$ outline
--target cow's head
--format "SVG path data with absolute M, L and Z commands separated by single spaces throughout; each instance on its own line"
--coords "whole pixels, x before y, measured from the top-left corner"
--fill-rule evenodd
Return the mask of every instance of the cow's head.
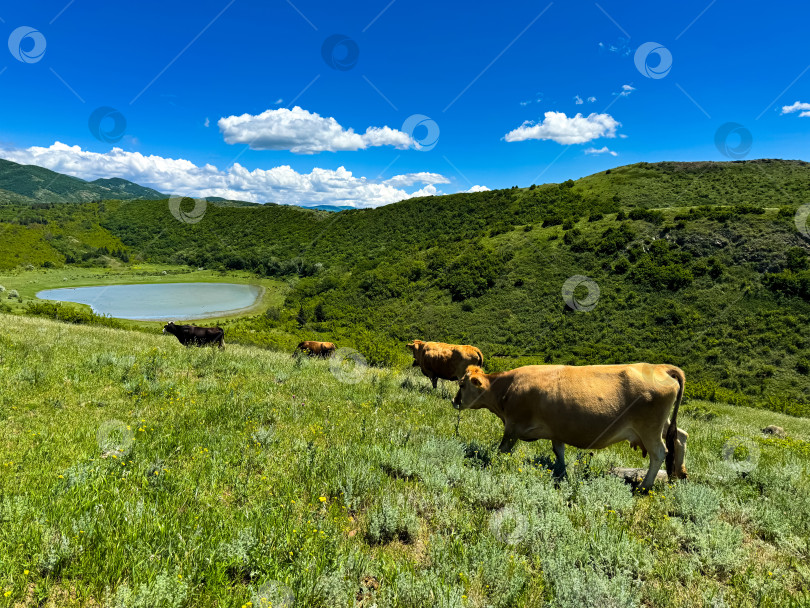
M 170 322 L 164 326 L 163 330 L 163 334 L 169 333 L 174 334 L 175 332 L 174 333 L 175 324 L 172 322 Z
M 413 366 L 419 366 L 419 354 L 422 347 L 424 343 L 422 340 L 414 340 L 406 345 L 411 352 L 414 359 Z
M 408 349 L 415 355 L 421 348 L 424 343 L 422 340 L 413 340 L 413 341 L 407 344 Z
M 490 387 L 490 383 L 483 371 L 479 366 L 471 366 L 466 369 L 465 374 L 459 382 L 460 389 L 453 401 L 453 406 L 457 409 L 478 409 L 487 406 L 487 392 Z

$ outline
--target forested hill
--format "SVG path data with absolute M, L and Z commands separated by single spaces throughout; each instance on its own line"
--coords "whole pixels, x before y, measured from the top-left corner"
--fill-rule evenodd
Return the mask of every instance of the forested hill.
M 167 196 L 157 191 L 120 178 L 112 178 L 98 179 L 90 182 L 33 165 L 24 165 L 0 159 L 0 202 L 83 202 L 108 199 L 161 199 Z
M 74 226 L 119 243 L 103 252 L 78 237 L 85 250 L 71 255 L 73 261 L 90 264 L 105 260 L 104 254 L 200 267 L 247 270 L 288 280 L 291 289 L 283 308 L 226 326 L 230 339 L 286 349 L 298 339 L 326 339 L 357 348 L 371 363 L 404 364 L 408 355 L 402 342 L 416 337 L 477 344 L 485 352 L 488 369 L 502 369 L 529 362 L 590 363 L 660 361 L 678 364 L 687 371 L 687 394 L 733 403 L 759 405 L 792 413 L 810 413 L 810 247 L 793 222 L 797 208 L 810 202 L 810 165 L 797 161 L 760 160 L 728 163 L 639 163 L 560 184 L 405 200 L 379 209 L 332 212 L 281 206 L 224 207 L 211 204 L 194 214 L 192 201 L 178 211 L 165 201 L 133 201 L 36 209 L 12 204 L 0 207 L 0 218 L 53 249 L 50 265 L 64 264 L 56 237 L 47 242 L 44 235 Z M 564 286 L 578 285 L 572 297 L 564 295 Z

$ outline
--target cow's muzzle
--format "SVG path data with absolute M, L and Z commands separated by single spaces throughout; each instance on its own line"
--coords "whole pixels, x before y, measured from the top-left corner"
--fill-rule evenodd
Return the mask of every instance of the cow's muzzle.
M 452 405 L 454 409 L 459 410 L 461 409 L 461 392 L 459 389 L 459 391 L 455 397 L 455 398 L 451 400 Z

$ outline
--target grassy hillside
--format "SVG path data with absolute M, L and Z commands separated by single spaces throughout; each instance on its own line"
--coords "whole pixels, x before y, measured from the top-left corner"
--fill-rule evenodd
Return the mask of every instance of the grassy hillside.
M 301 338 L 325 339 L 358 349 L 372 364 L 404 364 L 409 356 L 403 344 L 414 337 L 476 344 L 484 350 L 490 370 L 536 362 L 584 364 L 641 360 L 673 362 L 688 371 L 690 396 L 802 415 L 810 415 L 810 246 L 794 225 L 795 210 L 810 200 L 806 187 L 810 166 L 803 162 L 762 160 L 730 163 L 640 163 L 561 184 L 409 200 L 377 209 L 334 213 L 274 205 L 230 207 L 209 204 L 198 222 L 179 221 L 166 201 L 111 201 L 98 205 L 37 207 L 16 205 L 0 206 L 0 217 L 11 229 L 27 225 L 27 240 L 19 248 L 38 263 L 109 264 L 134 260 L 253 273 L 287 282 L 286 302 L 256 317 L 227 324 L 230 340 L 287 350 Z M 45 240 L 43 228 L 65 226 L 78 250 L 70 253 L 64 239 Z M 103 249 L 76 233 L 80 227 L 113 240 Z M 563 287 L 588 276 L 566 304 Z M 2 257 L 9 266 L 19 265 L 18 258 Z M 573 301 L 593 305 L 577 311 Z
M 551 477 L 548 442 L 522 443 L 512 456 L 494 454 L 501 423 L 486 411 L 465 411 L 458 420 L 448 401 L 450 384 L 435 391 L 409 368 L 390 370 L 331 364 L 231 344 L 226 351 L 181 348 L 172 337 L 1 316 L 0 357 L 0 582 L 5 606 L 192 606 L 196 607 L 284 606 L 291 592 L 300 606 L 460 607 L 507 606 L 790 606 L 808 602 L 810 543 L 810 422 L 777 414 L 695 401 L 686 404 L 678 424 L 690 433 L 687 458 L 691 479 L 673 486 L 658 484 L 650 496 L 636 496 L 607 470 L 614 466 L 643 466 L 644 460 L 625 444 L 591 454 L 569 449 L 569 478 L 557 484 Z M 787 439 L 766 437 L 759 430 L 770 423 L 784 426 Z

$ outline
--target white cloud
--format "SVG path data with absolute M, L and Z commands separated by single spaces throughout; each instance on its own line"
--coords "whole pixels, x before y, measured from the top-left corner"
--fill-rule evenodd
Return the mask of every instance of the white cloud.
M 308 174 L 299 173 L 287 165 L 264 169 L 249 170 L 237 162 L 224 171 L 210 164 L 199 166 L 185 159 L 176 159 L 125 151 L 117 147 L 105 153 L 98 153 L 57 142 L 48 147 L 31 147 L 24 149 L 0 149 L 0 157 L 16 162 L 41 166 L 87 180 L 99 178 L 120 177 L 154 188 L 164 193 L 198 197 L 215 196 L 244 201 L 304 205 L 331 204 L 358 207 L 376 207 L 416 196 L 442 194 L 434 185 L 451 183 L 449 179 L 440 174 L 424 172 L 399 175 L 383 181 L 355 176 L 343 166 L 335 170 L 315 168 Z M 404 188 L 422 184 L 421 189 L 410 192 Z
M 588 155 L 594 155 L 609 154 L 612 156 L 618 156 L 618 153 L 609 149 L 606 145 L 599 149 L 592 147 L 585 149 L 584 153 Z
M 579 113 L 569 119 L 564 112 L 549 111 L 545 113 L 544 120 L 536 124 L 529 121 L 524 122 L 521 126 L 506 134 L 504 138 L 507 142 L 522 141 L 532 139 L 551 140 L 561 144 L 574 144 L 585 143 L 601 137 L 612 138 L 616 136 L 616 129 L 621 125 L 613 117 L 606 113 L 600 114 L 592 113 L 586 117 Z
M 791 113 L 800 112 L 799 117 L 810 117 L 810 103 L 795 101 L 792 105 L 788 106 L 783 106 L 782 109 L 781 114 L 787 114 Z
M 584 103 L 583 99 L 578 95 L 576 95 L 574 99 L 576 105 L 580 105 Z
M 274 105 L 279 105 L 283 103 L 283 99 L 281 98 L 280 98 L 276 100 Z
M 626 85 L 622 85 L 622 89 L 621 92 L 617 93 L 617 95 L 626 97 L 628 96 L 636 89 L 630 85 L 624 84 Z
M 490 191 L 490 188 L 487 187 L 482 185 L 475 185 L 473 186 L 464 192 L 470 193 L 481 192 Z
M 587 98 L 587 101 L 590 103 L 596 102 L 597 100 L 598 99 L 594 96 L 591 96 Z
M 210 125 L 210 119 L 207 117 L 206 116 L 204 123 L 204 127 L 208 128 Z
M 364 134 L 357 133 L 351 128 L 345 129 L 333 117 L 324 117 L 296 106 L 291 109 L 283 108 L 268 110 L 258 115 L 245 114 L 220 118 L 218 124 L 225 141 L 230 144 L 248 144 L 253 150 L 287 150 L 299 154 L 311 154 L 326 151 L 351 151 L 378 146 L 392 146 L 398 149 L 405 149 L 418 146 L 409 134 L 387 127 L 368 127 Z

